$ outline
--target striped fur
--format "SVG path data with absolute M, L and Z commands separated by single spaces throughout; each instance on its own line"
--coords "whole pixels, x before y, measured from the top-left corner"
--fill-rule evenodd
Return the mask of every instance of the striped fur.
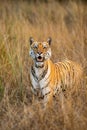
M 29 51 L 31 58 L 32 56 L 33 62 L 33 63 L 30 70 L 30 77 L 32 85 L 32 91 L 35 95 L 39 95 L 43 97 L 46 103 L 50 101 L 51 97 L 55 95 L 56 93 L 62 91 L 60 90 L 64 90 L 68 87 L 72 87 L 77 84 L 81 80 L 82 72 L 82 68 L 78 64 L 74 62 L 69 60 L 65 60 L 61 62 L 55 63 L 54 63 L 50 60 L 51 54 L 51 50 L 50 46 L 51 42 L 51 38 L 50 40 L 49 38 L 47 42 L 34 42 L 34 40 L 30 39 L 30 53 Z

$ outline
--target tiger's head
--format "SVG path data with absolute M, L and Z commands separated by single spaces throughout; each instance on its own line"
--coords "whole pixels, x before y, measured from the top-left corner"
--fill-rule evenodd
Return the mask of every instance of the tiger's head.
M 29 41 L 30 43 L 30 49 L 29 54 L 32 58 L 34 62 L 36 67 L 43 67 L 44 66 L 44 62 L 48 59 L 50 59 L 51 55 L 51 47 L 50 49 L 51 41 L 52 41 L 51 38 L 47 38 L 49 39 L 45 42 L 40 42 L 34 41 L 34 40 L 31 36 Z

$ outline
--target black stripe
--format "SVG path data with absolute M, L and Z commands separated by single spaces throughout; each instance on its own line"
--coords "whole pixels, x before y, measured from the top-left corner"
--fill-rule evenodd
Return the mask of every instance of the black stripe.
M 47 65 L 46 69 L 44 69 L 43 73 L 40 77 L 39 81 L 43 79 L 44 79 L 44 78 L 47 73 L 48 67 Z
M 71 63 L 67 61 L 65 64 L 66 64 L 66 67 L 71 69 Z
M 66 69 L 64 70 L 68 69 L 68 68 L 66 64 L 62 63 L 62 66 Z
M 50 92 L 50 91 L 44 95 L 45 96 L 51 93 Z
M 49 80 L 46 86 L 40 89 L 42 90 L 48 87 L 49 84 L 51 80 Z
M 31 72 L 33 76 L 37 81 L 38 79 L 36 75 L 35 76 L 35 71 L 32 65 L 31 70 Z
M 42 77 L 43 79 L 47 73 L 48 68 L 48 64 L 47 67 L 44 71 Z
M 31 68 L 32 75 L 35 76 L 35 70 L 33 69 L 33 65 Z
M 41 88 L 41 90 L 42 90 L 48 87 L 48 83 L 45 87 Z

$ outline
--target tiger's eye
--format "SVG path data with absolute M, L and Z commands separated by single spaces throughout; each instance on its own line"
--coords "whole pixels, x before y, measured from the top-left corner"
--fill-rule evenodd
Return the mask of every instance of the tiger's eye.
M 35 46 L 32 48 L 36 49 L 39 47 Z

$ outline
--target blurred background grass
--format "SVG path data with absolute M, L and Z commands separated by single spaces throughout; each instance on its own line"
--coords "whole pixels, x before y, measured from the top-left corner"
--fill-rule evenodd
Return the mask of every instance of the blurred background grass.
M 29 37 L 32 36 L 37 40 L 46 41 L 49 36 L 53 37 L 52 38 L 52 60 L 55 62 L 59 61 L 65 58 L 67 58 L 75 61 L 82 65 L 83 68 L 86 68 L 87 64 L 87 2 L 82 0 L 65 0 L 67 1 L 61 0 L 4 0 L 0 2 L 0 130 L 39 130 L 37 129 L 44 130 L 60 130 L 86 130 L 87 128 L 87 82 L 87 78 L 85 75 L 85 83 L 80 85 L 77 93 L 73 90 L 67 90 L 64 97 L 58 94 L 56 100 L 54 99 L 53 103 L 51 108 L 44 112 L 40 107 L 40 105 L 34 98 L 30 90 L 29 70 L 31 64 L 31 60 L 28 54 L 29 52 Z M 87 73 L 87 69 L 83 72 Z

